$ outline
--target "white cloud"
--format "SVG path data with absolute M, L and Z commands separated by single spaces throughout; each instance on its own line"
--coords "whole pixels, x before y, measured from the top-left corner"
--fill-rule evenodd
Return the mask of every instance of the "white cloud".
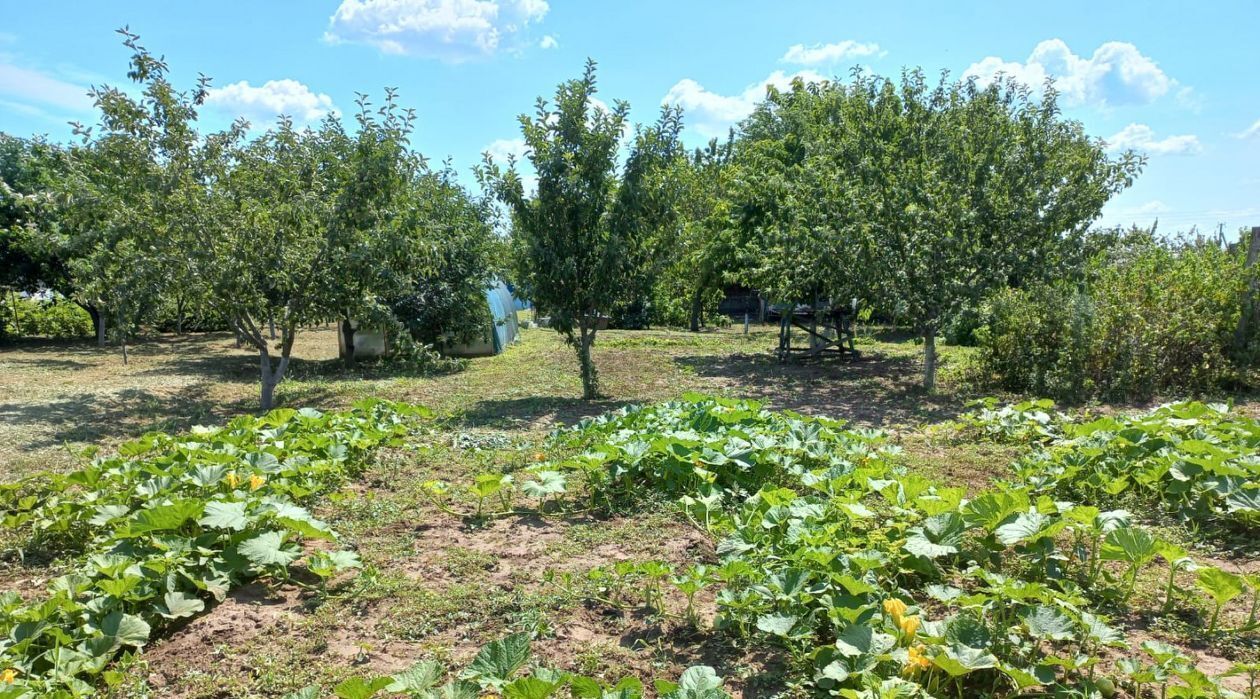
M 552 35 L 545 35 L 539 43 L 539 47 L 545 50 L 557 48 L 559 45 L 557 40 Z
M 1251 126 L 1236 135 L 1237 138 L 1241 139 L 1245 139 L 1253 137 L 1260 136 L 1260 119 L 1257 119 Z
M 0 94 L 22 103 L 33 103 L 55 107 L 76 112 L 86 112 L 93 108 L 93 100 L 88 95 L 89 88 L 63 80 L 40 71 L 16 65 L 0 55 Z
M 1189 134 L 1169 136 L 1159 140 L 1154 130 L 1146 124 L 1131 123 L 1119 132 L 1106 139 L 1108 150 L 1113 152 L 1131 149 L 1148 153 L 1152 155 L 1183 155 L 1196 154 L 1202 151 L 1202 145 L 1197 136 Z
M 1164 73 L 1155 61 L 1141 53 L 1134 44 L 1123 42 L 1106 42 L 1096 49 L 1091 57 L 1086 58 L 1073 53 L 1062 39 L 1050 39 L 1039 43 L 1025 62 L 1007 61 L 993 55 L 973 64 L 964 71 L 964 77 L 975 77 L 983 84 L 988 84 L 1000 74 L 1006 74 L 1039 91 L 1047 78 L 1052 78 L 1066 105 L 1080 105 L 1107 106 L 1150 103 L 1170 92 L 1179 83 Z
M 811 69 L 789 74 L 782 71 L 776 71 L 763 80 L 748 86 L 736 95 L 723 95 L 709 90 L 693 79 L 686 78 L 673 85 L 663 99 L 661 103 L 683 107 L 685 123 L 702 135 L 711 137 L 724 135 L 729 128 L 750 114 L 757 103 L 764 98 L 767 86 L 772 85 L 780 89 L 787 89 L 795 77 L 807 82 L 820 82 L 827 79 Z
M 1158 214 L 1167 212 L 1171 209 L 1165 203 L 1160 200 L 1152 200 L 1138 206 L 1122 210 L 1117 213 L 1138 215 L 1149 214 Z
M 518 162 L 525 160 L 526 144 L 523 139 L 496 139 L 482 149 L 485 152 L 490 154 L 497 163 L 506 163 L 510 156 L 515 157 Z
M 523 189 L 528 196 L 533 196 L 537 190 L 538 179 L 531 163 L 526 156 L 527 146 L 523 139 L 496 139 L 482 149 L 484 153 L 488 153 L 498 165 L 505 168 L 510 156 L 515 158 L 517 171 L 521 177 Z
M 817 65 L 834 63 L 849 59 L 870 56 L 879 53 L 880 49 L 877 43 L 863 43 L 850 40 L 844 40 L 837 43 L 825 44 L 816 44 L 808 47 L 802 44 L 792 45 L 780 60 L 781 62 L 805 65 Z
M 253 86 L 247 81 L 241 81 L 218 88 L 210 88 L 206 100 L 206 104 L 234 116 L 243 116 L 256 124 L 268 122 L 281 115 L 289 116 L 297 123 L 308 123 L 316 121 L 337 110 L 331 97 L 326 94 L 314 92 L 303 83 L 291 79 L 269 80 L 261 86 Z
M 439 59 L 456 62 L 493 55 L 513 36 L 530 24 L 541 21 L 550 8 L 546 0 L 343 0 L 331 18 L 325 39 L 332 42 L 355 42 L 369 44 L 386 53 Z

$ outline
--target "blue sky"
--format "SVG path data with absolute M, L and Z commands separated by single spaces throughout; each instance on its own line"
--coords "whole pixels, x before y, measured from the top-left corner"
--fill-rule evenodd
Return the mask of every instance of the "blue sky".
M 1057 77 L 1066 113 L 1115 147 L 1132 147 L 1149 154 L 1149 165 L 1134 187 L 1109 204 L 1102 223 L 1149 223 L 1159 216 L 1162 230 L 1213 229 L 1222 222 L 1231 238 L 1240 226 L 1260 225 L 1260 50 L 1255 41 L 1260 5 L 1253 0 L 1203 3 L 1173 2 L 827 2 L 479 0 L 274 0 L 264 2 L 0 2 L 0 131 L 68 138 L 67 120 L 94 121 L 86 86 L 124 83 L 127 54 L 112 30 L 128 24 L 151 50 L 166 56 L 177 84 L 191 86 L 199 72 L 213 77 L 216 89 L 203 113 L 204 129 L 219 128 L 241 113 L 263 127 L 280 111 L 310 122 L 330 110 L 353 111 L 356 91 L 379 97 L 386 86 L 398 88 L 402 102 L 419 113 L 416 147 L 436 162 L 449 157 L 465 177 L 484 149 L 501 155 L 521 149 L 515 115 L 532 110 L 536 96 L 551 94 L 557 82 L 578 75 L 587 56 L 599 61 L 601 98 L 628 100 L 635 121 L 650 121 L 664 100 L 684 106 L 688 141 L 697 146 L 747 113 L 768 82 L 784 83 L 796 74 L 821 77 L 846 74 L 855 64 L 885 75 L 909 66 L 989 77 L 1001 70 L 1038 84 L 1046 75 Z

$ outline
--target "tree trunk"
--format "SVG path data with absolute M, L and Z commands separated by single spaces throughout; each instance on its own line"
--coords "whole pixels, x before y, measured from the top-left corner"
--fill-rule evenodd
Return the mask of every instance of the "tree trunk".
M 283 379 L 289 362 L 289 358 L 293 340 L 293 332 L 286 332 L 282 344 L 280 359 L 273 369 L 271 359 L 264 343 L 260 350 L 260 372 L 261 376 L 260 407 L 263 412 L 270 411 L 274 404 L 274 390 Z
M 274 315 L 269 315 L 268 320 L 269 326 L 270 338 L 273 342 L 276 338 L 276 331 L 274 319 Z
M 598 381 L 598 374 L 591 356 L 591 346 L 595 340 L 596 328 L 592 325 L 589 329 L 587 324 L 597 322 L 594 318 L 588 319 L 585 315 L 579 322 L 580 335 L 577 350 L 583 386 L 583 399 L 588 400 L 599 398 Z
M 274 392 L 278 379 L 273 371 L 268 350 L 264 347 L 259 349 L 261 382 L 260 397 L 260 407 L 263 412 L 269 411 L 273 408 Z
M 702 320 L 703 306 L 703 286 L 698 286 L 693 294 L 691 302 L 690 321 L 690 332 L 699 332 Z
M 10 296 L 12 304 L 13 319 L 14 333 L 15 337 L 21 337 L 22 333 L 17 296 L 16 290 L 10 289 Z
M 118 330 L 123 362 L 125 367 L 128 363 L 127 332 L 127 327 L 124 323 L 121 312 L 116 320 L 117 329 Z
M 177 301 L 176 318 L 176 335 L 183 336 L 183 325 L 185 302 L 184 298 L 180 297 Z
M 937 366 L 937 357 L 935 341 L 936 333 L 935 329 L 929 329 L 923 334 L 924 346 L 924 369 L 923 388 L 928 392 L 934 391 Z
M 356 362 L 354 340 L 355 330 L 351 322 L 348 318 L 343 318 L 339 324 L 344 346 L 343 359 L 345 368 L 353 370 L 356 366 Z
M 95 328 L 98 348 L 106 346 L 106 327 L 105 316 L 99 311 L 89 306 L 89 313 L 92 317 Z

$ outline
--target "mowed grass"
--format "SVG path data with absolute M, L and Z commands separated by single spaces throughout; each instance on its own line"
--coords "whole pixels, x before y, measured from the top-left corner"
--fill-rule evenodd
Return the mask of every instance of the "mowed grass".
M 778 364 L 771 352 L 777 342 L 776 327 L 754 325 L 746 336 L 741 326 L 701 333 L 666 330 L 602 332 L 594 350 L 606 399 L 583 402 L 574 353 L 553 330 L 530 329 L 502 355 L 469 360 L 463 369 L 431 376 L 397 363 L 364 363 L 356 370 L 345 370 L 337 358 L 336 333 L 329 327 L 300 332 L 289 374 L 276 393 L 279 406 L 337 408 L 369 395 L 429 405 L 464 426 L 537 433 L 629 403 L 664 400 L 692 390 L 761 399 L 776 407 L 846 418 L 865 425 L 912 425 L 954 416 L 965 399 L 950 376 L 966 352 L 965 348 L 945 348 L 941 391 L 929 397 L 917 389 L 920 347 L 903 337 L 888 333 L 862 336 L 863 361 L 832 359 L 789 365 Z M 229 333 L 153 337 L 132 346 L 127 366 L 115 347 L 98 348 L 92 343 L 34 342 L 0 348 L 0 478 L 11 480 L 45 469 L 66 470 L 78 462 L 74 452 L 91 445 L 107 448 L 151 430 L 180 431 L 196 424 L 218 424 L 238 414 L 256 411 L 258 398 L 258 354 L 237 347 Z
M 960 442 L 938 424 L 955 416 L 977 392 L 961 380 L 969 349 L 945 347 L 938 391 L 929 395 L 919 390 L 921 346 L 902 334 L 881 330 L 860 335 L 861 360 L 832 359 L 784 365 L 773 359 L 777 328 L 754 325 L 746 336 L 741 326 L 696 334 L 669 330 L 602 332 L 594 350 L 606 399 L 583 402 L 574 352 L 550 329 L 530 329 L 502 355 L 470 360 L 459 370 L 430 375 L 395 363 L 365 363 L 352 372 L 341 368 L 332 329 L 313 329 L 300 334 L 290 375 L 277 392 L 280 405 L 333 409 L 370 395 L 423 403 L 441 416 L 407 448 L 387 451 L 359 481 L 328 498 L 318 511 L 364 559 L 364 571 L 340 580 L 325 598 L 289 585 L 249 585 L 124 664 L 126 681 L 108 691 L 114 697 L 271 697 L 316 682 L 328 687 L 349 675 L 398 671 L 423 658 L 459 666 L 490 640 L 512 631 L 532 631 L 538 660 L 612 681 L 624 675 L 670 678 L 690 664 L 712 664 L 739 696 L 766 696 L 784 690 L 801 670 L 775 649 L 738 644 L 710 628 L 716 606 L 710 589 L 697 600 L 702 624 L 693 627 L 673 609 L 654 616 L 590 603 L 598 594 L 586 571 L 621 561 L 663 560 L 679 566 L 716 560 L 712 541 L 677 517 L 668 502 L 649 502 L 600 518 L 581 511 L 549 516 L 515 516 L 480 522 L 451 517 L 429 501 L 422 484 L 432 478 L 466 485 L 478 472 L 519 470 L 542 448 L 549 430 L 626 404 L 670 399 L 691 391 L 757 398 L 777 407 L 885 428 L 905 450 L 904 464 L 931 476 L 979 490 L 993 477 L 1004 477 L 1020 450 L 984 442 Z M 223 421 L 257 407 L 257 356 L 235 346 L 230 334 L 155 338 L 135 346 L 126 367 L 116 349 L 91 345 L 34 343 L 0 350 L 0 476 L 9 481 L 45 469 L 72 469 L 75 450 L 90 445 L 106 449 L 151 429 L 174 431 Z M 37 590 L 63 566 L 6 555 L 0 561 L 0 588 Z M 1202 613 L 1189 609 L 1186 629 L 1150 629 L 1151 636 L 1184 643 Z M 1157 575 L 1141 586 L 1153 599 L 1159 592 Z

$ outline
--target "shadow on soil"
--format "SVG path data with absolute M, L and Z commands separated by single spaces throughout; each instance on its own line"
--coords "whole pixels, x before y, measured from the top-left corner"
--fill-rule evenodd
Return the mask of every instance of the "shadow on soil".
M 599 415 L 625 406 L 634 401 L 601 399 L 590 401 L 577 398 L 553 397 L 528 397 L 513 399 L 494 399 L 480 401 L 455 416 L 455 421 L 462 426 L 510 430 L 515 429 L 527 429 L 540 426 L 551 427 L 572 425 L 584 418 Z
M 258 412 L 257 395 L 225 402 L 212 396 L 214 382 L 206 381 L 178 388 L 177 394 L 139 389 L 125 389 L 111 394 L 81 393 L 42 403 L 0 403 L 0 421 L 10 425 L 44 427 L 36 437 L 21 444 L 22 448 L 32 450 L 53 447 L 72 442 L 98 442 L 112 438 L 134 438 L 151 431 L 182 432 L 197 424 L 220 424 L 238 415 Z M 331 390 L 306 388 L 302 393 L 301 405 L 326 405 L 337 397 Z M 287 405 L 283 392 L 286 386 L 282 383 L 279 406 Z
M 0 403 L 0 421 L 13 425 L 34 425 L 49 428 L 36 438 L 22 445 L 26 450 L 53 447 L 66 442 L 95 442 L 110 436 L 136 436 L 152 430 L 177 431 L 198 423 L 217 421 L 226 412 L 239 410 L 243 406 L 219 406 L 209 399 L 209 382 L 183 387 L 177 397 L 139 389 L 125 389 L 109 395 L 82 393 L 43 403 Z
M 954 417 L 961 411 L 964 402 L 959 396 L 943 393 L 927 394 L 920 388 L 921 364 L 913 358 L 885 356 L 867 351 L 858 360 L 830 357 L 781 363 L 771 354 L 694 355 L 677 357 L 674 361 L 701 377 L 721 379 L 732 393 L 765 401 L 775 408 L 794 410 L 806 414 L 825 415 L 871 426 L 883 426 L 938 421 Z

